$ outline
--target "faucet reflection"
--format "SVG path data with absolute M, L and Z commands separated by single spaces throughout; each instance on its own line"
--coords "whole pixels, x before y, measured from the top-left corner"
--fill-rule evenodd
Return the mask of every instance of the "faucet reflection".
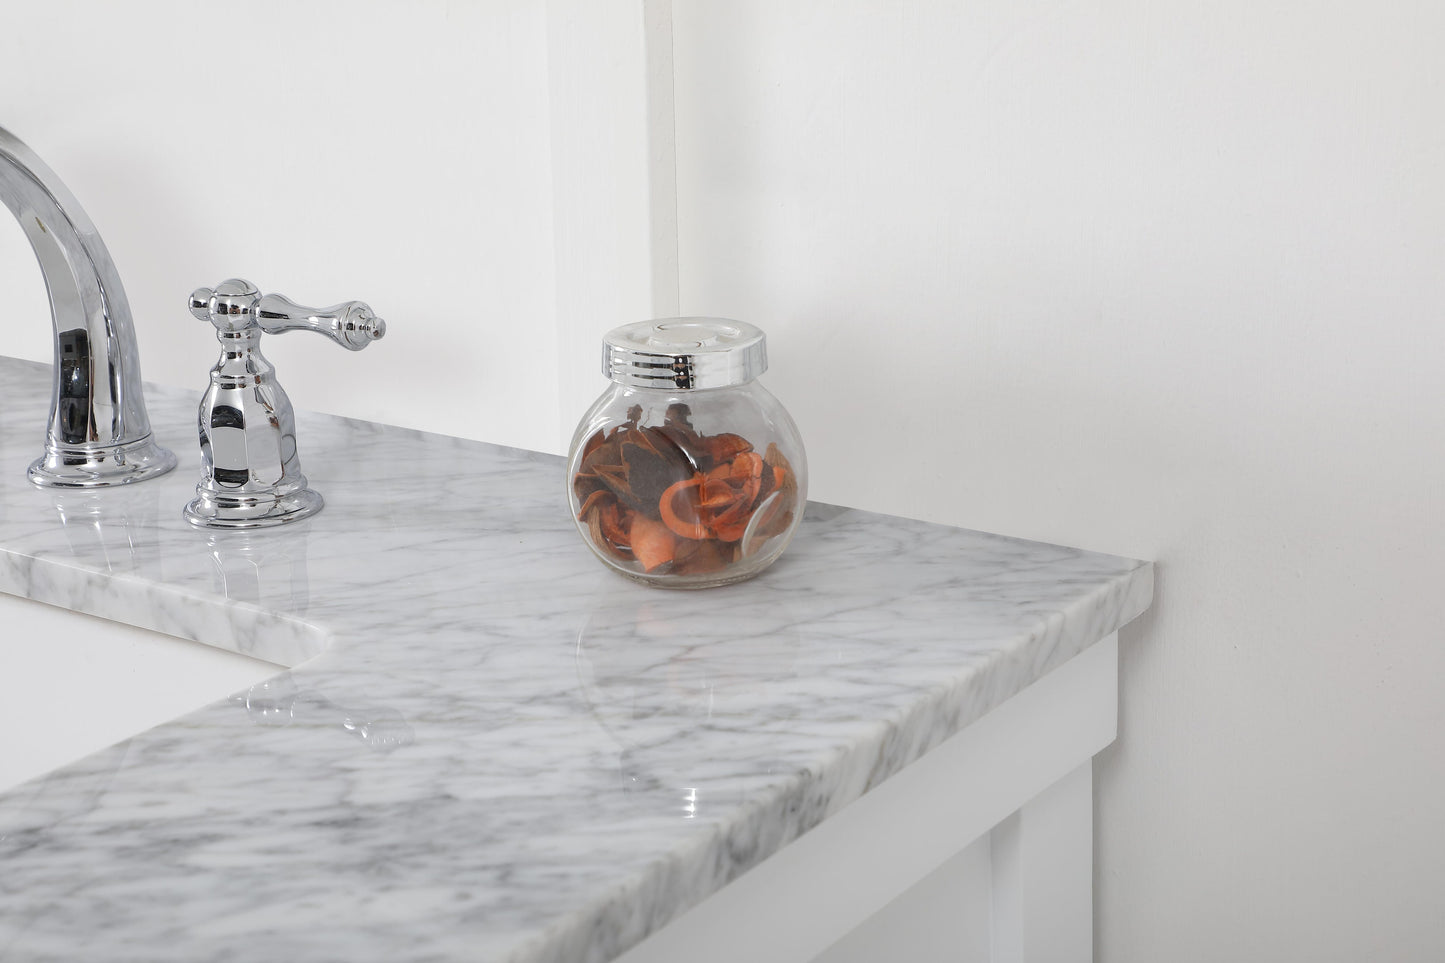
M 143 400 L 138 351 L 128 301 L 109 252 L 81 206 L 57 176 L 20 140 L 0 127 L 0 201 L 16 216 L 40 263 L 50 302 L 55 338 L 55 356 L 52 401 L 45 453 L 29 467 L 29 478 L 40 486 L 62 488 L 101 488 L 143 480 L 169 471 L 177 463 L 174 454 L 155 444 Z
M 213 565 L 216 590 L 230 600 L 258 605 L 294 616 L 304 615 L 309 608 L 308 533 L 303 529 L 292 529 L 285 537 L 253 538 L 245 532 L 228 535 L 207 534 L 206 542 Z
M 139 574 L 158 579 L 163 576 L 160 541 L 157 537 L 160 506 L 159 491 L 153 486 L 140 486 L 105 493 L 89 490 L 53 490 L 49 496 L 59 519 L 67 541 L 75 558 L 101 558 L 105 571 L 114 574 Z

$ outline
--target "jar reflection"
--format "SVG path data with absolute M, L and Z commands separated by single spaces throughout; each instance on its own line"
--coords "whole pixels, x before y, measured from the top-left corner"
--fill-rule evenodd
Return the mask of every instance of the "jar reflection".
M 796 622 L 782 598 L 760 600 L 754 592 L 744 608 L 732 592 L 665 594 L 630 587 L 600 596 L 579 633 L 576 656 L 579 685 L 594 720 L 618 747 L 617 769 L 623 790 L 684 818 L 696 818 L 715 806 L 736 804 L 748 790 L 775 770 L 764 739 L 751 746 L 737 738 L 717 739 L 718 734 L 738 732 L 756 723 L 756 707 L 774 701 L 769 696 L 796 677 L 796 660 L 801 641 Z M 719 741 L 728 744 L 720 754 Z
M 233 701 L 242 706 L 253 723 L 266 726 L 286 727 L 290 726 L 331 727 L 347 732 L 372 751 L 387 752 L 412 744 L 414 736 L 411 726 L 399 711 L 383 706 L 357 704 L 341 705 L 316 690 L 299 688 L 290 673 L 283 673 L 233 697 Z

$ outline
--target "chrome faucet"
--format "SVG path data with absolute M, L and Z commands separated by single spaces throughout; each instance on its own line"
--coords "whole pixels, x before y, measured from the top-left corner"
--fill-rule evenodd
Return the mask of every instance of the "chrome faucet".
M 190 295 L 189 308 L 194 317 L 212 324 L 222 349 L 199 407 L 199 437 L 202 454 L 202 478 L 195 498 L 184 509 L 186 520 L 196 527 L 229 530 L 256 529 L 290 523 L 319 512 L 324 502 L 301 471 L 297 445 L 294 410 L 269 361 L 260 352 L 261 335 L 306 329 L 323 335 L 354 352 L 385 336 L 386 324 L 365 302 L 351 301 L 324 308 L 305 307 L 277 294 L 263 295 L 251 282 L 233 278 L 213 287 L 198 288 Z
M 19 139 L 0 127 L 0 201 L 16 216 L 40 263 L 50 302 L 55 338 L 55 358 L 51 412 L 44 455 L 29 466 L 29 478 L 39 486 L 61 488 L 100 488 L 138 481 L 168 472 L 177 463 L 174 455 L 154 442 L 142 394 L 138 350 L 126 294 L 107 248 L 83 209 L 59 178 Z

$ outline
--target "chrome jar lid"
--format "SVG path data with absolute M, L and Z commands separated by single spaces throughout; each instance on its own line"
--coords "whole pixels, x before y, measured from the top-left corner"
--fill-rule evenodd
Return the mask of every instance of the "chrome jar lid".
M 603 372 L 611 381 L 628 386 L 669 389 L 704 389 L 743 384 L 761 375 L 767 368 L 765 334 L 749 323 L 719 318 L 685 317 L 642 321 L 615 328 L 604 336 Z

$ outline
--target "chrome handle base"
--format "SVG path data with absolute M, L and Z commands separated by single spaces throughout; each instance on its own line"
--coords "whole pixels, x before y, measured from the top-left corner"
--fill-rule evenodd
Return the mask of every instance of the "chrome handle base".
M 325 309 L 306 308 L 278 295 L 262 295 L 252 283 L 233 278 L 213 288 L 198 288 L 189 298 L 192 315 L 213 325 L 223 350 L 198 411 L 203 475 L 195 498 L 184 508 L 185 519 L 195 527 L 219 530 L 250 530 L 287 524 L 313 515 L 325 504 L 320 494 L 311 489 L 300 469 L 293 406 L 259 347 L 262 333 L 313 330 L 354 351 L 385 335 L 385 323 L 362 302 L 348 302 Z
M 198 485 L 196 497 L 184 507 L 184 517 L 192 526 L 216 530 L 245 531 L 278 526 L 303 519 L 320 511 L 324 504 L 322 496 L 314 490 L 305 487 L 305 477 L 301 476 L 302 488 L 286 494 L 268 493 L 232 493 L 213 491 L 203 485 Z
M 98 489 L 137 482 L 162 475 L 172 470 L 178 464 L 175 454 L 159 445 L 148 435 L 136 441 L 111 444 L 71 447 L 48 440 L 44 454 L 29 465 L 27 475 L 30 481 L 40 487 L 59 489 Z

